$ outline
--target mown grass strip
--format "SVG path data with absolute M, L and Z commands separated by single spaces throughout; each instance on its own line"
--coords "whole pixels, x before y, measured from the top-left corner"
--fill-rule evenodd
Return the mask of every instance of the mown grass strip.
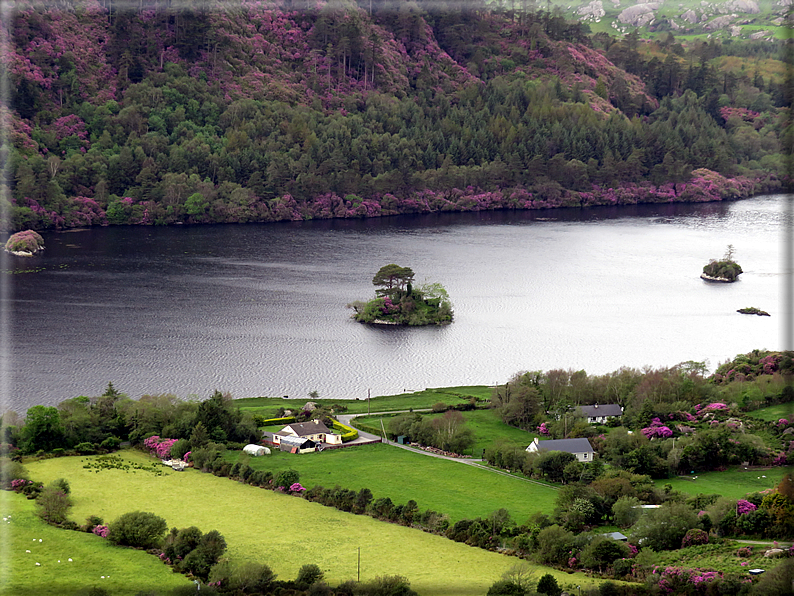
M 107 521 L 129 511 L 151 511 L 165 518 L 170 526 L 183 527 L 194 525 L 205 531 L 216 529 L 227 539 L 230 556 L 240 560 L 258 561 L 268 563 L 282 580 L 294 578 L 303 564 L 316 563 L 326 572 L 328 581 L 333 584 L 356 577 L 357 553 L 361 547 L 361 580 L 385 574 L 399 574 L 408 577 L 414 589 L 424 596 L 481 596 L 517 559 L 471 547 L 413 529 L 377 521 L 369 517 L 345 513 L 297 498 L 249 486 L 192 470 L 168 473 L 164 476 L 123 471 L 115 468 L 102 470 L 98 473 L 84 469 L 78 457 L 43 460 L 27 464 L 31 477 L 46 482 L 62 477 L 69 479 L 75 503 L 72 520 L 82 520 L 89 515 L 100 515 Z M 551 570 L 560 583 L 586 586 L 597 582 L 581 574 L 570 575 Z M 482 479 L 471 485 L 461 484 L 459 490 L 474 502 L 489 488 Z M 401 483 L 400 472 L 381 467 L 374 476 L 381 477 L 386 471 L 394 484 Z M 126 450 L 121 456 L 135 462 L 148 461 L 148 455 Z M 503 495 L 500 506 L 511 505 Z M 539 574 L 547 572 L 547 568 L 537 567 Z

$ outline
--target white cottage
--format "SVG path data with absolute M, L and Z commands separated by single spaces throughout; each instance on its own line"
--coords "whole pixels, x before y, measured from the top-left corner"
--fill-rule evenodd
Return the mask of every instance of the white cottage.
M 571 453 L 575 455 L 578 461 L 585 463 L 592 462 L 595 453 L 587 438 L 580 438 L 540 441 L 536 437 L 531 444 L 525 450 L 531 453 L 546 451 L 558 451 Z

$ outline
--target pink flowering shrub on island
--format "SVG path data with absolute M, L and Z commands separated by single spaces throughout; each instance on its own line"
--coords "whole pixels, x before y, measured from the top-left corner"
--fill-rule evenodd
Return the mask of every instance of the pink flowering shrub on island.
M 107 538 L 109 534 L 109 527 L 105 525 L 98 525 L 93 528 L 92 533 L 103 538 Z
M 537 428 L 537 432 L 542 435 L 547 436 L 550 434 L 546 422 L 542 422 Z
M 288 490 L 289 492 L 294 494 L 296 493 L 300 493 L 306 491 L 306 490 L 300 483 L 296 482 L 291 485 Z
M 781 428 L 789 425 L 789 420 L 785 418 L 782 418 L 778 420 L 777 424 L 776 424 L 778 428 Z

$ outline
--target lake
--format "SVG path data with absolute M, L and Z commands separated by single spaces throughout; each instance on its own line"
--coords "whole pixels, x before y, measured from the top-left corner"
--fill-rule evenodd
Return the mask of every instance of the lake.
M 40 257 L 6 257 L 3 261 L 5 340 L 11 356 L 4 379 L 5 406 L 23 414 L 32 404 L 54 405 L 67 397 L 100 395 L 109 381 L 132 398 L 161 392 L 204 399 L 217 389 L 239 397 L 287 395 L 300 398 L 315 390 L 322 398 L 349 399 L 452 385 L 503 383 L 518 371 L 563 368 L 602 374 L 623 367 L 666 367 L 688 360 L 705 361 L 711 370 L 723 361 L 756 348 L 784 349 L 784 232 L 788 224 L 783 194 L 732 202 L 513 212 L 495 212 L 261 224 L 160 227 L 112 227 L 44 234 L 46 250 Z M 388 262 L 413 268 L 417 283 L 436 280 L 447 288 L 455 310 L 455 321 L 449 326 L 420 328 L 372 327 L 353 322 L 347 303 L 374 297 L 373 274 Z M 699 278 L 703 265 L 723 254 L 730 243 L 744 272 L 734 284 L 707 283 Z M 752 305 L 771 313 L 771 317 L 741 315 L 735 310 Z

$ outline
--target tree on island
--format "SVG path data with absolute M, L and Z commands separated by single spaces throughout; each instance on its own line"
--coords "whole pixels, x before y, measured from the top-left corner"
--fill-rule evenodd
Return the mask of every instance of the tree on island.
M 412 269 L 394 264 L 390 264 L 382 267 L 371 280 L 376 287 L 376 298 L 368 302 L 356 301 L 347 305 L 355 311 L 353 318 L 357 321 L 367 323 L 417 326 L 424 325 L 450 323 L 453 317 L 452 306 L 446 291 L 440 283 L 426 283 L 418 287 L 413 287 L 414 273 Z
M 734 249 L 732 245 L 728 245 L 726 252 L 721 260 L 712 259 L 703 269 L 703 273 L 701 274 L 701 278 L 711 281 L 734 282 L 743 271 L 740 265 L 734 261 Z
M 412 269 L 407 267 L 401 267 L 395 264 L 390 264 L 382 267 L 373 278 L 372 283 L 376 286 L 381 286 L 381 289 L 375 291 L 379 296 L 390 295 L 396 291 L 403 291 L 412 283 L 415 275 Z

